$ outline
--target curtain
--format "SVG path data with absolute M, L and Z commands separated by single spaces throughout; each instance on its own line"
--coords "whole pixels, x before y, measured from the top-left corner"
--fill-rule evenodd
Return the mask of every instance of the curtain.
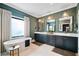
M 30 21 L 29 17 L 24 16 L 24 37 L 30 37 Z
M 11 36 L 10 38 L 11 34 L 10 31 L 11 33 L 11 12 L 6 10 L 2 9 L 2 14 L 1 19 L 2 17 L 1 21 L 2 25 L 1 24 L 2 32 L 1 30 L 2 34 L 1 33 L 2 37 L 1 40 L 2 38 L 2 53 L 4 50 L 3 43 L 6 41 L 10 40 Z
M 1 51 L 1 8 L 0 10 L 0 53 Z M 1 56 L 1 52 L 0 54 Z
M 78 24 L 78 56 L 79 54 L 79 9 L 78 12 L 78 16 L 77 14 Z

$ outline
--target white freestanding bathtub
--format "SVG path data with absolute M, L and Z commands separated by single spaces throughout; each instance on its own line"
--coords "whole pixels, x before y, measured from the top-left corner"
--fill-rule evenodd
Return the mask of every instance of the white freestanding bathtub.
M 7 52 L 9 52 L 9 49 L 8 48 L 12 46 L 19 45 L 20 45 L 21 49 L 20 47 L 20 50 L 24 50 L 26 48 L 25 45 L 25 40 L 30 40 L 30 44 L 32 39 L 33 38 L 28 37 L 26 38 L 22 38 L 11 40 L 4 42 L 4 46 Z

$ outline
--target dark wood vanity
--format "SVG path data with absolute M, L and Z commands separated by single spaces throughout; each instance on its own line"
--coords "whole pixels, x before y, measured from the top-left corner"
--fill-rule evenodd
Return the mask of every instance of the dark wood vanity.
M 78 37 L 74 36 L 70 36 L 66 35 L 68 36 L 62 35 L 57 34 L 59 35 L 55 34 L 51 33 L 53 34 L 43 34 L 35 33 L 35 40 L 39 42 L 53 46 L 58 47 L 56 48 L 61 48 L 67 50 L 75 52 L 78 52 Z M 61 32 L 60 34 L 62 34 Z

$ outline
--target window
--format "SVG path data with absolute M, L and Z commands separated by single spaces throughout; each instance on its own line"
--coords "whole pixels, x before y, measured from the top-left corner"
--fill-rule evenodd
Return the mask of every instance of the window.
M 16 18 L 11 18 L 11 36 L 13 37 L 20 36 L 24 36 L 24 21 Z

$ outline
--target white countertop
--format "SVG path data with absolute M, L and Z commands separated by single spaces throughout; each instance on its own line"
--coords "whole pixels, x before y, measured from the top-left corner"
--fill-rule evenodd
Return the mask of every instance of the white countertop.
M 60 33 L 52 32 L 54 33 L 46 32 L 36 32 L 34 33 L 43 34 L 50 35 L 54 35 L 65 36 L 74 37 L 78 37 L 78 34 L 76 33 Z

